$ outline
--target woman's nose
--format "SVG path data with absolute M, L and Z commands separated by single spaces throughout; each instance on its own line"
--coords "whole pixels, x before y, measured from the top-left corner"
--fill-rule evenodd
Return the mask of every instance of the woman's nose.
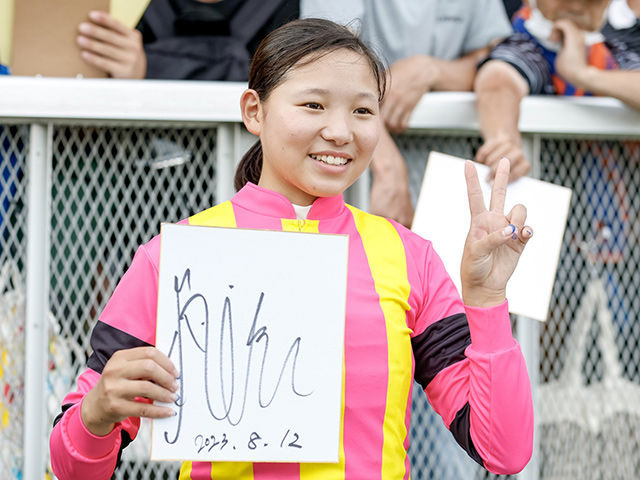
M 334 142 L 337 145 L 343 145 L 353 141 L 353 132 L 348 118 L 342 115 L 332 115 L 328 120 L 327 125 L 322 130 L 321 135 L 325 140 Z

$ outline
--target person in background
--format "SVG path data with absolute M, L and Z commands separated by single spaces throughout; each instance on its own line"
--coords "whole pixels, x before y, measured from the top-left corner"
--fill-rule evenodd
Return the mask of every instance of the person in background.
M 627 49 L 640 55 L 640 0 L 612 0 L 608 10 L 607 21 L 601 32 L 608 41 L 616 41 L 624 44 Z
M 601 32 L 609 0 L 538 0 L 537 4 L 532 0 L 517 12 L 513 20 L 514 34 L 496 46 L 480 67 L 474 84 L 481 132 L 484 142 L 476 154 L 476 160 L 490 167 L 489 179 L 494 178 L 498 159 L 505 155 L 512 161 L 511 182 L 528 173 L 531 165 L 522 150 L 521 134 L 518 130 L 519 106 L 522 99 L 529 94 L 587 95 L 614 96 L 634 109 L 640 109 L 640 55 L 630 51 L 621 43 L 607 40 Z
M 510 35 L 512 31 L 501 0 L 349 0 L 300 0 L 301 17 L 322 17 L 359 27 L 365 40 L 376 47 L 388 63 L 390 86 L 382 110 L 385 127 L 371 164 L 373 180 L 368 211 L 392 218 L 407 226 L 411 226 L 414 210 L 405 161 L 391 135 L 401 133 L 407 129 L 412 112 L 424 94 L 433 91 L 471 91 L 478 61 L 487 54 L 492 43 Z
M 380 105 L 385 93 L 386 70 L 375 54 L 348 28 L 323 19 L 303 19 L 287 23 L 267 36 L 254 56 L 248 87 L 241 96 L 240 109 L 245 127 L 260 138 L 239 163 L 235 179 L 237 193 L 232 199 L 183 220 L 183 224 L 349 235 L 340 445 L 338 463 L 297 463 L 184 461 L 180 479 L 250 480 L 319 478 L 329 480 L 398 480 L 410 478 L 410 464 L 407 453 L 413 378 L 420 383 L 458 441 L 473 459 L 493 473 L 507 474 L 519 472 L 531 458 L 533 446 L 533 408 L 529 376 L 520 346 L 513 337 L 506 295 L 506 285 L 534 231 L 526 223 L 526 208 L 521 204 L 504 213 L 510 161 L 501 161 L 488 210 L 485 206 L 478 177 L 472 161 L 465 165 L 471 221 L 461 261 L 462 298 L 430 243 L 392 220 L 369 214 L 344 203 L 343 193 L 367 168 L 381 133 Z M 160 418 L 174 417 L 176 405 L 185 404 L 181 385 L 192 372 L 178 371 L 172 359 L 155 347 L 160 235 L 140 247 L 92 332 L 93 353 L 73 392 L 67 395 L 50 437 L 52 466 L 59 480 L 86 478 L 98 480 L 111 478 L 122 448 L 136 437 L 141 417 Z
M 91 65 L 106 72 L 110 77 L 124 79 L 211 80 L 244 81 L 248 79 L 250 61 L 259 43 L 266 34 L 285 23 L 299 16 L 299 0 L 151 0 L 135 30 L 127 27 L 106 12 L 90 11 L 88 21 L 80 24 L 78 28 L 77 44 L 81 49 L 82 58 Z
M 521 0 L 503 0 L 503 2 L 508 17 L 510 20 L 515 13 L 516 11 L 520 9 L 523 3 Z

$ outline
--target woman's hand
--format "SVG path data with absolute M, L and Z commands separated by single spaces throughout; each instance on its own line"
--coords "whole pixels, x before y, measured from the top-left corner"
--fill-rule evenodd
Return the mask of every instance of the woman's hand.
M 489 307 L 502 303 L 506 297 L 506 285 L 514 270 L 526 244 L 533 234 L 533 230 L 524 224 L 526 220 L 526 207 L 517 204 L 506 216 L 503 211 L 509 178 L 510 163 L 508 159 L 502 157 L 497 168 L 491 194 L 490 209 L 486 209 L 476 169 L 471 161 L 465 163 L 465 172 L 471 217 L 470 229 L 465 243 L 461 266 L 462 297 L 465 304 L 470 306 Z
M 157 406 L 142 400 L 157 401 L 167 403 L 174 402 L 177 398 L 176 392 L 179 386 L 177 382 L 178 372 L 169 358 L 155 347 L 140 347 L 117 351 L 108 361 L 97 384 L 88 392 L 83 401 L 81 409 L 82 421 L 90 432 L 98 436 L 108 435 L 113 429 L 116 423 L 131 417 L 164 418 L 174 416 L 175 412 L 169 408 Z

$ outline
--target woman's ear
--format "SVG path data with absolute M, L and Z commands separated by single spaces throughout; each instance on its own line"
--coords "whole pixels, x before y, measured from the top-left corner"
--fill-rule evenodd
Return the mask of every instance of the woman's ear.
M 252 89 L 246 89 L 243 93 L 240 101 L 242 120 L 248 131 L 256 135 L 260 135 L 260 131 L 262 114 L 262 105 L 258 93 Z

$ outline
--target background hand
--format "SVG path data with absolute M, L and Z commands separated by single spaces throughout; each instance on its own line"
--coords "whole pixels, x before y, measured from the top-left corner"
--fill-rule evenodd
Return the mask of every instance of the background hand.
M 78 28 L 79 34 L 76 40 L 81 49 L 82 58 L 89 64 L 107 73 L 113 78 L 130 79 L 141 79 L 145 78 L 147 67 L 146 55 L 143 46 L 142 35 L 138 30 L 129 28 L 105 12 L 93 11 L 89 13 L 89 22 L 82 22 Z
M 437 62 L 429 56 L 423 55 L 416 55 L 399 60 L 392 64 L 389 70 L 389 88 L 382 106 L 382 113 L 387 129 L 393 133 L 401 133 L 407 129 L 412 112 L 424 94 L 432 90 L 432 84 L 437 77 Z
M 487 181 L 491 182 L 495 178 L 497 171 L 500 159 L 504 157 L 509 158 L 511 165 L 509 176 L 509 181 L 512 182 L 525 175 L 530 171 L 531 165 L 525 156 L 521 146 L 521 138 L 518 131 L 518 139 L 511 138 L 507 135 L 499 135 L 494 137 L 488 138 L 478 150 L 476 154 L 476 160 L 480 163 L 487 165 L 490 169 L 488 176 Z
M 116 423 L 131 417 L 164 418 L 174 416 L 175 412 L 169 408 L 157 406 L 140 400 L 145 399 L 167 403 L 174 402 L 177 398 L 178 384 L 176 380 L 178 373 L 170 359 L 163 353 L 154 347 L 140 347 L 117 351 L 108 361 L 97 384 L 88 392 L 83 401 L 81 413 L 83 422 L 87 429 L 95 435 L 104 436 L 112 431 Z
M 562 19 L 555 22 L 551 38 L 554 41 L 561 41 L 562 47 L 556 56 L 555 65 L 557 73 L 572 84 L 578 87 L 583 87 L 582 82 L 582 77 L 589 68 L 587 61 L 586 45 L 581 30 L 571 21 L 567 19 Z
M 506 197 L 510 163 L 508 159 L 504 158 L 499 161 L 491 195 L 490 210 L 486 209 L 476 169 L 472 162 L 466 161 L 465 172 L 471 217 L 470 229 L 465 243 L 461 266 L 462 297 L 465 304 L 470 306 L 489 307 L 502 303 L 506 297 L 506 285 L 514 270 L 527 242 L 533 234 L 533 230 L 523 224 L 526 220 L 526 208 L 518 204 L 505 216 L 503 211 Z

